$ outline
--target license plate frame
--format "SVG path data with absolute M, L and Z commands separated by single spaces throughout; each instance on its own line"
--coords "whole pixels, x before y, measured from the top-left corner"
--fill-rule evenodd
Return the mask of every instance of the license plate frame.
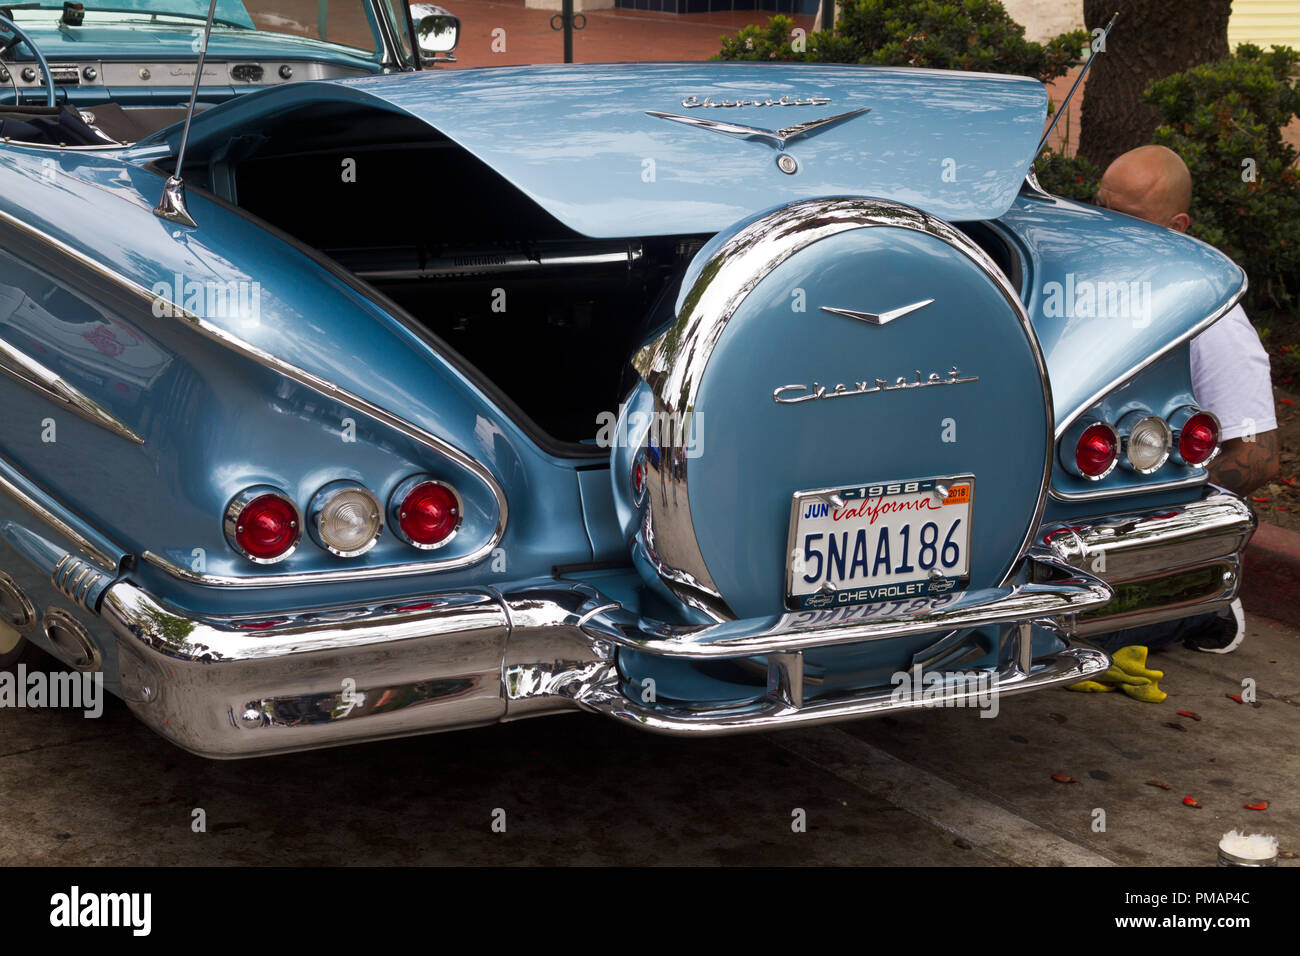
M 796 491 L 792 494 L 785 564 L 784 605 L 789 610 L 820 610 L 939 595 L 962 590 L 969 586 L 974 496 L 976 481 L 973 473 L 929 477 Z M 797 550 L 800 546 L 801 516 L 809 503 L 820 500 L 832 508 L 831 496 L 838 496 L 847 510 L 857 501 L 916 499 L 927 492 L 932 496 L 936 485 L 948 487 L 948 493 L 940 508 L 955 505 L 964 509 L 961 516 L 965 524 L 965 535 L 961 543 L 960 560 L 953 565 L 953 574 L 943 574 L 940 562 L 933 566 L 941 572 L 936 579 L 920 569 L 915 577 L 872 584 L 874 573 L 848 587 L 834 587 L 828 592 L 823 587 L 831 579 L 824 575 L 822 589 L 796 591 L 795 575 L 804 571 L 798 568 Z M 911 530 L 905 541 L 920 537 L 919 522 L 906 522 Z M 948 500 L 966 485 L 964 500 Z M 855 532 L 862 524 L 863 515 L 858 515 L 851 526 Z M 901 564 L 908 565 L 908 556 L 903 553 Z M 945 535 L 939 530 L 939 544 Z M 828 554 L 823 560 L 830 565 Z M 818 521 L 823 515 L 808 520 Z

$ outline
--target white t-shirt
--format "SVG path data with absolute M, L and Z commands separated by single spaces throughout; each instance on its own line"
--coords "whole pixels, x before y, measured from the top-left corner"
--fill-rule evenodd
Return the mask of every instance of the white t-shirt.
M 1269 358 L 1242 307 L 1238 305 L 1191 341 L 1191 375 L 1194 393 L 1199 405 L 1215 414 L 1220 420 L 1222 441 L 1277 429 L 1270 373 Z

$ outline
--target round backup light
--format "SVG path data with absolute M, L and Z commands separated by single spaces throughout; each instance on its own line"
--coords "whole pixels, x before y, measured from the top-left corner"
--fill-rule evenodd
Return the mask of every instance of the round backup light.
M 427 476 L 416 476 L 403 482 L 394 492 L 391 502 L 393 524 L 399 537 L 412 546 L 423 549 L 435 549 L 446 545 L 456 534 L 464 514 L 459 496 L 451 486 Z
M 1121 425 L 1121 431 L 1126 432 L 1123 442 L 1126 466 L 1133 471 L 1145 475 L 1152 474 L 1165 464 L 1172 450 L 1172 431 L 1161 417 L 1134 412 L 1127 415 Z
M 255 486 L 243 491 L 232 500 L 226 509 L 224 523 L 227 540 L 242 555 L 254 563 L 270 564 L 280 561 L 292 554 L 300 540 L 302 524 L 301 515 L 292 500 L 280 490 L 267 486 Z
M 1119 441 L 1117 431 L 1110 425 L 1103 422 L 1093 422 L 1085 426 L 1079 435 L 1075 445 L 1073 458 L 1076 472 L 1079 476 L 1092 480 L 1099 480 L 1109 475 L 1117 463 L 1119 454 Z
M 349 481 L 335 481 L 325 486 L 314 495 L 308 509 L 310 533 L 318 545 L 337 556 L 348 558 L 359 556 L 373 548 L 380 538 L 383 527 L 382 509 L 376 497 L 362 485 Z
M 1178 454 L 1184 463 L 1195 466 L 1204 465 L 1214 458 L 1218 451 L 1220 430 L 1217 418 L 1210 412 L 1198 411 L 1188 416 L 1178 433 L 1177 440 Z

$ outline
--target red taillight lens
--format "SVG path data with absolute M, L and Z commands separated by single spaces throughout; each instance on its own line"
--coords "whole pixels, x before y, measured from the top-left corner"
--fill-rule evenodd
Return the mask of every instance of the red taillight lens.
M 1075 463 L 1081 475 L 1089 478 L 1097 479 L 1105 476 L 1114 466 L 1118 458 L 1119 444 L 1114 429 L 1105 424 L 1097 423 L 1086 428 L 1080 436 L 1075 449 Z
M 1216 452 L 1219 441 L 1219 427 L 1214 417 L 1206 413 L 1195 413 L 1184 423 L 1179 435 L 1178 442 L 1179 455 L 1186 464 L 1199 465 L 1209 460 Z
M 421 547 L 434 547 L 447 541 L 457 528 L 461 519 L 460 506 L 457 496 L 450 488 L 432 480 L 419 483 L 406 494 L 399 507 L 398 523 L 403 536 L 411 543 Z
M 300 533 L 297 510 L 292 503 L 279 495 L 267 493 L 255 497 L 242 508 L 237 516 L 234 536 L 236 545 L 247 556 L 257 560 L 269 561 L 285 556 L 296 546 Z

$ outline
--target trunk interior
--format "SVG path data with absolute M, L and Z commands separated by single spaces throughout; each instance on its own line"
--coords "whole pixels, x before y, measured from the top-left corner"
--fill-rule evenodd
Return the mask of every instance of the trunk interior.
M 599 415 L 616 410 L 635 381 L 628 360 L 650 333 L 670 321 L 683 270 L 710 236 L 694 235 L 590 239 L 567 228 L 526 195 L 452 141 L 410 117 L 333 106 L 308 108 L 281 116 L 279 124 L 234 140 L 201 168 L 186 169 L 186 177 L 316 249 L 396 302 L 510 399 L 529 417 L 537 437 L 562 454 L 595 456 Z M 1014 253 L 993 229 L 976 223 L 967 230 L 1009 274 L 1018 270 Z

